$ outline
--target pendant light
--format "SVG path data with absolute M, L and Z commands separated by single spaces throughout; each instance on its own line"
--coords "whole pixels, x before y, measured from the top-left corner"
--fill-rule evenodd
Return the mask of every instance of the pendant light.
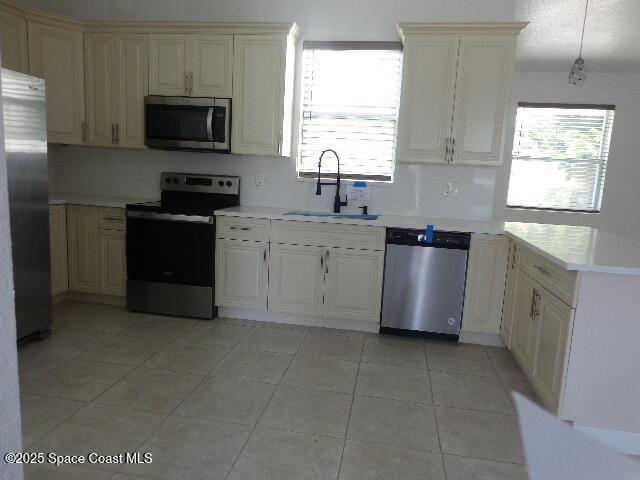
M 582 52 L 583 44 L 589 0 L 586 0 L 582 30 L 582 34 L 581 38 L 579 55 L 574 62 L 570 71 L 569 76 L 569 85 L 574 86 L 576 85 L 581 86 L 585 83 L 586 77 L 586 72 L 584 66 L 584 60 L 582 57 Z

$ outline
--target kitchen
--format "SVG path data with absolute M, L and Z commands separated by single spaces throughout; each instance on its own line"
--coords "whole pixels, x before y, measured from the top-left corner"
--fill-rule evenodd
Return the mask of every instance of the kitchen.
M 637 75 L 614 61 L 586 33 L 585 42 L 603 66 L 579 86 L 568 87 L 565 59 L 549 56 L 541 67 L 534 31 L 546 15 L 521 1 L 502 11 L 497 0 L 489 7 L 441 8 L 435 17 L 415 5 L 384 15 L 372 11 L 360 31 L 341 17 L 325 32 L 322 12 L 307 5 L 260 15 L 226 5 L 204 23 L 195 4 L 178 13 L 157 9 L 155 16 L 122 4 L 93 12 L 86 6 L 62 5 L 55 14 L 4 1 L 0 7 L 3 45 L 12 45 L 2 64 L 46 79 L 53 335 L 23 346 L 20 351 L 25 448 L 73 451 L 82 435 L 98 450 L 147 448 L 158 453 L 156 466 L 126 466 L 113 478 L 173 478 L 182 467 L 198 479 L 198 468 L 211 468 L 219 478 L 256 478 L 256 470 L 293 478 L 303 475 L 267 445 L 299 443 L 303 458 L 326 458 L 321 478 L 360 478 L 368 468 L 389 469 L 399 457 L 412 467 L 408 474 L 463 479 L 471 470 L 492 471 L 495 478 L 527 478 L 509 391 L 522 390 L 562 418 L 627 453 L 638 453 L 639 420 L 633 406 L 639 394 L 633 352 L 639 228 L 634 213 L 637 143 L 632 134 L 637 118 Z M 588 174 L 567 209 L 557 184 L 540 193 L 526 184 L 545 180 L 517 140 L 527 134 L 526 121 L 568 121 L 555 111 L 573 107 L 601 127 L 599 170 L 576 170 L 577 177 Z M 385 292 L 397 300 L 416 277 L 432 283 L 452 281 L 434 295 L 440 306 L 449 296 L 454 314 L 446 315 L 444 331 L 395 321 L 409 316 L 410 302 L 402 302 L 385 317 Z M 180 452 L 191 452 L 187 463 L 159 446 L 164 440 L 197 431 L 229 450 L 224 456 L 202 451 L 185 441 Z M 91 418 L 121 414 L 133 425 L 150 424 L 124 444 L 106 428 L 83 432 Z M 391 276 L 391 247 L 408 248 L 418 256 Z M 386 333 L 440 332 L 459 344 L 380 334 L 381 320 Z M 188 111 L 205 140 L 169 128 Z M 437 259 L 458 253 L 460 274 L 448 277 L 452 262 L 435 269 Z M 388 435 L 371 426 L 382 412 L 392 412 Z M 26 478 L 51 478 L 54 469 L 28 466 Z M 372 102 L 375 118 L 354 108 L 357 100 Z M 581 24 L 578 20 L 562 43 L 579 41 Z M 321 453 L 305 446 L 310 439 L 328 439 Z M 615 335 L 601 325 L 612 314 L 619 320 Z M 82 478 L 111 478 L 99 468 L 89 468 Z M 412 306 L 423 305 L 419 287 Z M 225 394 L 238 408 L 222 404 Z M 226 445 L 217 429 L 232 437 Z M 417 17 L 431 23 L 405 23 Z

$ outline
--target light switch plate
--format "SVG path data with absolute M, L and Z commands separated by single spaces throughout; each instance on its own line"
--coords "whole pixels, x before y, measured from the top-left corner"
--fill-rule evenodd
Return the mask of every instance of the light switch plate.
M 256 172 L 255 177 L 255 184 L 256 186 L 260 186 L 264 184 L 265 176 L 265 172 L 262 170 L 260 170 Z

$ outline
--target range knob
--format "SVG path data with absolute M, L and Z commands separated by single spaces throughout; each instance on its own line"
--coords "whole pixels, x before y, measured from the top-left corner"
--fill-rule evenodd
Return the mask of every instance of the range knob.
M 174 177 L 172 180 L 173 183 L 176 184 L 178 183 L 178 179 Z
M 226 184 L 227 187 L 231 187 L 232 185 L 232 183 L 229 179 L 226 183 Z
M 169 184 L 170 182 L 171 184 L 171 178 L 168 177 L 165 179 L 165 183 Z
M 219 186 L 222 187 L 224 186 L 224 182 L 223 180 L 219 180 L 218 183 Z

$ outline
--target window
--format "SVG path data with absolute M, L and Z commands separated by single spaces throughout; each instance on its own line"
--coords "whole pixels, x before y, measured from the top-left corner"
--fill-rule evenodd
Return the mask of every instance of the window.
M 319 154 L 327 148 L 334 149 L 340 157 L 340 171 L 345 178 L 387 181 L 392 179 L 395 154 L 395 141 L 400 89 L 401 65 L 401 45 L 396 43 L 376 42 L 305 42 L 303 56 L 302 121 L 298 171 L 300 176 L 317 176 Z M 322 173 L 327 176 L 336 176 L 336 163 L 333 156 L 327 155 L 323 158 Z
M 600 208 L 614 116 L 615 106 L 533 104 L 523 103 L 518 106 L 507 205 L 508 207 L 587 212 L 599 212 Z

